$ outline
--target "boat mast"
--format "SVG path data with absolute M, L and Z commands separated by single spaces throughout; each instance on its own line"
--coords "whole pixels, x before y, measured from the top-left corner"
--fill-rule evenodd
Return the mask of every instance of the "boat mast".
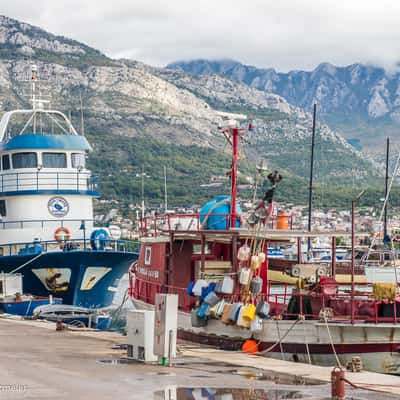
M 81 134 L 83 137 L 85 133 L 84 130 L 84 121 L 83 108 L 82 93 L 80 90 L 80 106 L 81 122 Z
M 239 153 L 239 142 L 240 136 L 245 131 L 240 126 L 238 121 L 247 119 L 247 116 L 242 114 L 236 114 L 221 112 L 217 112 L 220 117 L 227 120 L 227 126 L 219 126 L 219 130 L 224 134 L 225 138 L 232 148 L 232 155 L 230 175 L 231 183 L 231 193 L 230 216 L 230 228 L 234 228 L 237 215 L 236 214 L 237 192 L 237 181 Z M 252 130 L 253 126 L 250 122 L 248 130 Z
M 165 213 L 167 213 L 167 208 L 168 210 L 167 203 L 167 179 L 166 170 L 166 166 L 164 166 L 164 203 Z
M 36 65 L 32 65 L 31 70 L 31 95 L 32 107 L 34 112 L 33 115 L 33 133 L 36 133 L 36 89 L 37 71 L 37 67 Z
M 314 103 L 313 108 L 313 118 L 312 133 L 311 156 L 310 172 L 309 185 L 309 190 L 308 213 L 308 231 L 311 232 L 312 226 L 312 205 L 313 185 L 313 181 L 314 159 L 315 136 L 316 126 L 316 107 L 317 107 L 316 103 Z M 312 239 L 308 238 L 308 251 L 310 250 L 311 246 L 311 240 Z
M 141 205 L 142 219 L 144 219 L 145 215 L 145 209 L 144 192 L 144 165 L 142 165 L 141 184 Z
M 231 218 L 230 227 L 234 229 L 236 217 L 236 211 L 237 189 L 237 171 L 238 153 L 238 149 L 239 133 L 240 129 L 236 127 L 231 128 L 232 144 L 232 155 L 231 178 Z
M 389 150 L 390 142 L 389 138 L 387 138 L 386 149 L 386 162 L 385 183 L 385 199 L 387 198 L 388 194 L 389 173 L 388 168 L 389 170 Z M 384 209 L 384 233 L 383 238 L 384 236 L 384 241 L 386 241 L 388 236 L 387 231 L 387 201 L 386 201 Z

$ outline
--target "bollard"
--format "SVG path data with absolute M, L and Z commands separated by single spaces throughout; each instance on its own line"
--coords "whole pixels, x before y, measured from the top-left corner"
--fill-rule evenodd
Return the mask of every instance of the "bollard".
M 331 375 L 331 396 L 332 400 L 345 400 L 345 380 L 344 382 L 345 375 L 344 370 L 338 367 L 336 367 L 332 370 Z
M 56 323 L 56 331 L 62 331 L 63 329 L 63 324 L 62 320 L 57 320 Z

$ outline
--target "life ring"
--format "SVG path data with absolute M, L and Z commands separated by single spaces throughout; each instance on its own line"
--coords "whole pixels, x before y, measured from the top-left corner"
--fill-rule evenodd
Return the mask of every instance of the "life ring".
M 60 242 L 65 241 L 69 241 L 71 237 L 71 233 L 69 229 L 65 227 L 60 227 L 55 231 L 54 236 L 56 240 L 56 241 Z

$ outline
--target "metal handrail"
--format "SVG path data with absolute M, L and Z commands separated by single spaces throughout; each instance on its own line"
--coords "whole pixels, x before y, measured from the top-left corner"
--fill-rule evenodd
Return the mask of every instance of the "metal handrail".
M 292 293 L 290 289 L 294 286 L 287 283 L 268 281 L 267 292 L 253 297 L 253 302 L 266 301 L 270 304 L 272 315 L 280 315 L 286 318 L 297 318 L 300 314 L 309 319 L 320 320 L 320 311 L 332 305 L 336 302 L 346 305 L 351 301 L 351 293 L 342 292 L 331 295 L 325 294 L 323 290 L 316 293 L 316 289 L 306 292 Z M 356 321 L 374 323 L 382 322 L 398 324 L 400 317 L 397 317 L 397 309 L 400 305 L 397 301 L 391 302 L 379 301 L 373 298 L 373 293 L 365 291 L 356 293 L 356 312 L 354 316 Z M 164 285 L 159 282 L 147 280 L 131 273 L 129 278 L 130 282 L 129 294 L 137 299 L 154 304 L 155 293 L 171 293 L 178 294 L 183 297 L 180 306 L 185 311 L 190 311 L 190 306 L 196 303 L 195 298 L 188 296 L 185 288 L 177 287 L 170 285 Z M 339 308 L 333 309 L 333 321 L 350 323 L 350 311 L 343 307 L 342 313 Z M 303 298 L 307 298 L 318 303 L 318 309 L 316 313 L 307 313 L 303 309 Z M 379 307 L 383 303 L 393 307 L 393 317 L 381 317 L 379 314 Z M 288 313 L 287 308 L 291 298 L 297 298 L 299 302 L 299 314 Z M 232 302 L 238 302 L 248 298 L 248 295 L 244 296 L 238 293 L 230 295 L 219 295 L 220 298 L 224 298 Z M 271 293 L 271 285 L 279 285 L 283 292 Z M 369 307 L 373 315 L 367 315 L 360 311 L 363 306 Z M 346 287 L 350 284 L 336 282 L 337 287 L 343 286 Z M 362 286 L 366 286 L 371 285 L 371 283 L 363 283 Z
M 51 225 L 55 224 L 60 227 L 68 226 L 68 223 L 75 223 L 82 224 L 82 222 L 87 223 L 94 223 L 97 221 L 93 219 L 62 219 L 58 220 L 54 219 L 45 219 L 41 220 L 30 220 L 8 221 L 0 222 L 0 230 L 11 229 L 15 229 L 16 226 L 22 229 L 23 228 L 30 224 L 40 224 L 43 229 L 46 224 Z
M 200 219 L 211 215 L 204 213 L 170 214 L 169 214 L 155 215 L 149 215 L 141 218 L 140 229 L 142 236 L 147 236 L 151 235 L 156 236 L 174 231 L 178 231 L 180 229 L 175 229 L 171 227 L 171 219 L 177 219 L 184 218 L 188 219 L 192 218 L 194 221 L 194 226 L 190 228 L 195 231 L 201 229 Z M 219 214 L 212 214 L 212 217 L 218 217 L 225 218 L 226 228 L 228 231 L 230 222 L 230 213 L 221 213 Z M 276 222 L 279 215 L 272 215 L 268 222 L 269 227 L 272 229 L 276 228 Z M 289 230 L 293 229 L 293 215 L 287 215 Z M 159 229 L 158 223 L 164 222 L 166 229 Z
M 53 250 L 55 246 L 66 252 L 75 251 L 91 251 L 95 252 L 102 251 L 114 251 L 126 253 L 137 253 L 139 250 L 139 243 L 138 241 L 122 239 L 108 239 L 104 241 L 107 245 L 102 249 L 93 249 L 91 246 L 91 239 L 71 239 L 67 241 L 58 241 L 54 240 L 42 241 L 36 243 L 34 242 L 28 242 L 8 243 L 0 246 L 2 249 L 8 248 L 8 255 L 18 255 L 20 250 L 30 246 L 34 247 L 39 245 L 41 247 L 37 247 L 41 253 L 47 253 L 51 245 Z M 81 247 L 73 248 L 69 248 L 65 245 L 68 243 L 75 243 L 81 245 Z M 23 255 L 29 255 L 40 254 L 39 253 L 28 253 Z
M 22 172 L 1 174 L 0 187 L 0 192 L 4 193 L 8 191 L 19 192 L 27 190 L 47 190 L 51 189 L 60 190 L 78 190 L 76 191 L 86 190 L 93 191 L 97 189 L 97 183 L 95 178 L 91 176 L 91 172 L 69 172 L 34 171 L 30 172 Z

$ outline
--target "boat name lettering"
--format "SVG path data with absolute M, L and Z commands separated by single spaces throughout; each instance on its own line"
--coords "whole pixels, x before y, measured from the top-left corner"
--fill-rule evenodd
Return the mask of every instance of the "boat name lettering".
M 160 274 L 158 270 L 153 270 L 146 268 L 142 267 L 138 267 L 138 273 L 145 276 L 157 279 L 159 278 L 159 274 Z

